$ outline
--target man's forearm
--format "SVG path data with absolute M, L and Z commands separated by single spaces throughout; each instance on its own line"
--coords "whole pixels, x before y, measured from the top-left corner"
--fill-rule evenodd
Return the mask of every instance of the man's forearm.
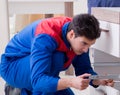
M 57 90 L 61 90 L 64 89 L 71 87 L 81 90 L 86 89 L 88 87 L 89 83 L 89 79 L 87 79 L 85 78 L 90 76 L 90 74 L 86 74 L 88 73 L 75 77 L 69 78 L 63 78 L 59 79 L 58 83 Z
M 72 86 L 72 78 L 63 78 L 59 79 L 58 83 L 57 90 L 62 90 L 68 88 Z

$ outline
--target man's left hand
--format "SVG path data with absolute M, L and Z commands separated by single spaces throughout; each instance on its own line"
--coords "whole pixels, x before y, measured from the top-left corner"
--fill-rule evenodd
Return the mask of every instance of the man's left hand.
M 114 86 L 114 82 L 113 79 L 101 79 L 97 80 L 93 80 L 93 84 L 96 85 L 102 85 L 109 86 L 113 87 Z

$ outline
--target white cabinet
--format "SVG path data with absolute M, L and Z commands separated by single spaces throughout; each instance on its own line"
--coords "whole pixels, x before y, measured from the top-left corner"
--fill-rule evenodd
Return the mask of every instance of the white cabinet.
M 102 31 L 101 33 L 101 37 L 96 41 L 95 45 L 93 45 L 94 48 L 102 51 L 111 55 L 118 57 L 120 57 L 120 8 L 93 8 L 92 10 L 92 14 L 99 20 L 101 29 L 103 29 L 108 31 L 110 32 L 106 32 Z
M 95 45 L 93 45 L 93 48 L 95 48 L 94 52 L 91 53 L 93 53 L 92 56 L 93 66 L 96 72 L 101 75 L 110 74 L 120 74 L 120 8 L 104 8 L 96 7 L 98 8 L 93 8 L 92 10 L 92 14 L 99 20 L 101 29 L 109 31 L 110 32 L 106 32 L 102 31 L 101 34 L 100 38 L 96 41 Z M 116 87 L 119 91 L 120 89 L 120 83 L 115 83 L 115 89 Z
M 103 29 L 104 28 L 108 30 L 110 32 L 103 32 L 102 30 L 101 35 L 101 37 L 97 40 L 95 45 L 93 46 L 97 49 L 103 51 L 114 56 L 119 57 L 120 57 L 120 25 L 118 24 L 108 22 L 104 21 L 100 21 L 101 28 Z M 103 25 L 105 26 L 107 27 L 103 27 Z

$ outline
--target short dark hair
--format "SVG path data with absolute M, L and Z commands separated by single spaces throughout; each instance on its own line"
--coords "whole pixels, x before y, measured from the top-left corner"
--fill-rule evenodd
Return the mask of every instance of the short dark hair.
M 101 31 L 100 29 L 98 20 L 92 15 L 88 14 L 80 14 L 78 15 L 77 15 L 74 17 L 73 18 L 69 25 L 68 31 L 70 31 L 72 28 L 74 30 L 76 37 L 80 36 L 84 36 L 89 39 L 92 40 L 96 39 L 100 37 Z

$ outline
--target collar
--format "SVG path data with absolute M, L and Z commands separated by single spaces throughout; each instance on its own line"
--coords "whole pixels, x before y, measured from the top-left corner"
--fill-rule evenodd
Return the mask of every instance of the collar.
M 70 49 L 70 43 L 68 41 L 66 35 L 67 37 L 67 33 L 68 27 L 70 23 L 71 22 L 68 22 L 64 24 L 62 28 L 62 36 L 63 40 L 68 48 Z

